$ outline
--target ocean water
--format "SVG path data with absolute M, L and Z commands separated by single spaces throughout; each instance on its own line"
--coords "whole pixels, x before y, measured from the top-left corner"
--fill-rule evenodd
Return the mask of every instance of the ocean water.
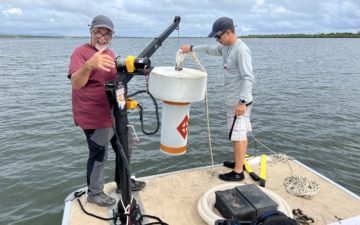
M 87 38 L 74 39 L 0 39 L 0 136 L 1 144 L 0 157 L 2 161 L 0 165 L 0 224 L 61 224 L 64 197 L 73 191 L 86 185 L 85 175 L 86 161 L 88 152 L 84 135 L 81 130 L 73 124 L 71 108 L 71 85 L 66 76 L 71 52 L 78 46 L 87 42 Z M 360 102 L 360 39 L 243 39 L 252 51 L 253 67 L 256 80 L 253 91 L 255 100 L 252 115 L 253 135 L 272 150 L 290 155 L 359 195 L 360 175 Z M 159 151 L 160 134 L 149 136 L 141 135 L 138 111 L 132 111 L 129 115 L 130 123 L 134 125 L 140 138 L 134 149 L 132 164 L 134 173 L 139 177 L 210 164 L 204 106 L 204 102 L 198 102 L 191 105 L 188 145 L 189 149 L 185 155 L 174 157 L 165 155 Z M 221 58 L 197 54 L 209 73 L 208 84 L 210 119 L 214 159 L 217 164 L 232 157 L 232 146 L 227 139 L 225 120 L 224 93 Z M 169 38 L 151 58 L 153 66 L 175 66 L 175 54 L 179 44 L 214 44 L 215 40 L 206 38 Z M 138 55 L 152 39 L 148 38 L 123 39 L 113 39 L 112 48 L 118 56 Z M 155 130 L 154 108 L 149 98 L 145 95 L 140 95 L 135 98 L 144 104 L 146 130 Z M 137 75 L 129 84 L 129 93 L 145 89 L 145 78 Z M 106 181 L 112 181 L 114 177 L 114 154 L 110 152 L 106 170 Z M 264 149 L 252 142 L 249 146 L 249 152 L 255 153 Z M 185 67 L 198 68 L 189 57 L 185 61 Z

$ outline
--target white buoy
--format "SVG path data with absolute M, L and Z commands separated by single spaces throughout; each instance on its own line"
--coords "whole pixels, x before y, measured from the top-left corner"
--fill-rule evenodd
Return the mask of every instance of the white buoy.
M 187 149 L 188 126 L 189 122 L 190 103 L 202 100 L 205 96 L 207 78 L 207 74 L 199 70 L 184 68 L 180 71 L 175 70 L 174 67 L 155 67 L 150 74 L 150 81 L 149 88 L 150 92 L 155 97 L 163 101 L 161 131 L 160 150 L 168 154 L 175 155 L 180 155 L 185 153 Z

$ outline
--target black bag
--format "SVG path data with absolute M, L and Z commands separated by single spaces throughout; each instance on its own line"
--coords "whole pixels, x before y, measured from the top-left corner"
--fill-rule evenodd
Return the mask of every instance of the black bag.
M 281 212 L 276 210 L 271 210 L 273 211 L 269 211 L 265 212 L 259 216 L 253 221 L 251 225 L 299 225 L 299 223 L 295 220 L 291 218 L 288 217 L 288 216 Z

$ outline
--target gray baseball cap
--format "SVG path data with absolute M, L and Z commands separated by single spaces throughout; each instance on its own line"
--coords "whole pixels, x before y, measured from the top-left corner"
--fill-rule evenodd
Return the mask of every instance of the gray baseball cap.
M 207 36 L 210 37 L 214 37 L 216 33 L 220 31 L 224 31 L 228 29 L 234 29 L 234 27 L 233 20 L 231 18 L 227 17 L 221 17 L 217 19 L 213 24 L 212 32 Z
M 107 28 L 114 32 L 114 26 L 112 21 L 107 17 L 103 15 L 99 15 L 93 18 L 91 26 L 93 28 Z

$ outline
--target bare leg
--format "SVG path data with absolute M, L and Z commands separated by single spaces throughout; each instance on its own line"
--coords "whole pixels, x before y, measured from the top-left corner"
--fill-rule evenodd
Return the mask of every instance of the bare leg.
M 247 140 L 243 141 L 233 141 L 234 151 L 235 166 L 234 170 L 236 173 L 240 173 L 243 172 L 243 167 L 246 153 L 247 147 Z

